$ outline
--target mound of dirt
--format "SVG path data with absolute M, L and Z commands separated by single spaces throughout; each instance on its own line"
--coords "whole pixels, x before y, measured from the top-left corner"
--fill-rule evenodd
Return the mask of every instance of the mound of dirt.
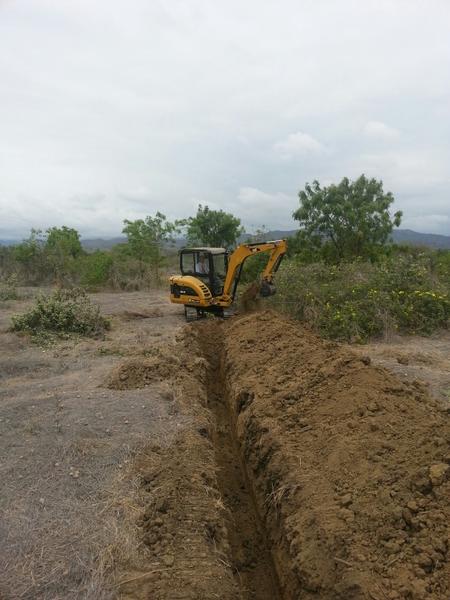
M 229 321 L 205 320 L 185 327 L 175 346 L 146 359 L 134 359 L 120 365 L 112 375 L 109 384 L 120 389 L 145 386 L 153 381 L 167 379 L 177 417 L 177 436 L 165 447 L 145 448 L 136 462 L 132 477 L 140 481 L 141 508 L 136 527 L 148 567 L 130 566 L 121 572 L 120 586 L 123 598 L 220 598 L 224 600 L 290 600 L 297 597 L 306 600 L 447 600 L 450 596 L 450 413 L 427 395 L 420 383 L 406 384 L 381 367 L 373 367 L 369 358 L 342 346 L 321 339 L 297 324 L 269 310 L 237 317 Z
M 358 599 L 369 598 L 376 600 L 404 598 L 443 600 L 450 597 L 449 525 L 450 521 L 450 425 L 448 413 L 423 393 L 421 386 L 407 385 L 385 370 L 371 366 L 370 360 L 336 344 L 324 341 L 293 322 L 268 311 L 235 319 L 222 325 L 224 340 L 221 377 L 226 388 L 225 397 L 235 421 L 236 435 L 267 533 L 284 598 Z M 217 332 L 208 331 L 212 324 L 198 324 L 199 339 L 217 339 Z
M 145 387 L 156 381 L 165 380 L 173 375 L 179 363 L 176 356 L 156 354 L 147 358 L 134 357 L 120 364 L 110 375 L 106 384 L 108 388 L 121 390 L 141 388 Z

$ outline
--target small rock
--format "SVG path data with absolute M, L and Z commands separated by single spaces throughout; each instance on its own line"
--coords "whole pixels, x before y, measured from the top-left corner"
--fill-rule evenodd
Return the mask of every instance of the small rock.
M 412 514 L 410 509 L 408 508 L 404 508 L 402 512 L 402 516 L 407 525 L 411 526 L 412 524 L 413 515 Z
M 164 565 L 169 567 L 173 565 L 175 561 L 175 559 L 173 555 L 165 555 L 162 557 L 162 561 Z
M 417 513 L 419 509 L 418 505 L 417 504 L 414 500 L 410 500 L 406 505 L 410 512 L 411 511 L 413 513 Z
M 397 357 L 397 362 L 400 364 L 404 365 L 408 365 L 409 364 L 409 360 L 408 357 L 404 356 L 401 356 Z
M 425 553 L 421 553 L 416 557 L 416 561 L 419 566 L 426 569 L 432 567 L 433 563 L 432 559 L 429 555 Z
M 446 480 L 450 474 L 450 465 L 443 463 L 439 463 L 432 465 L 429 469 L 429 476 L 432 486 L 438 486 L 442 484 Z
M 426 469 L 421 469 L 412 477 L 411 484 L 413 489 L 425 494 L 431 491 L 431 483 Z
M 337 512 L 338 517 L 346 521 L 347 522 L 353 522 L 355 517 L 353 511 L 350 510 L 346 508 L 342 508 Z
M 380 410 L 379 406 L 376 402 L 372 402 L 368 404 L 367 407 L 368 410 L 373 413 L 377 412 Z
M 447 550 L 447 544 L 445 539 L 435 538 L 432 542 L 433 549 L 445 555 Z
M 351 494 L 347 493 L 340 498 L 340 505 L 345 508 L 352 504 L 353 501 L 352 498 Z

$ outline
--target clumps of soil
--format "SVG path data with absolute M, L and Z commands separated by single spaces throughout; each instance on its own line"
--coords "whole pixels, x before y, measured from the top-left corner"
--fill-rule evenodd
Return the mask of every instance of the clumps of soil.
M 414 600 L 445 600 L 450 597 L 450 425 L 448 413 L 419 386 L 404 384 L 386 370 L 372 366 L 368 360 L 334 343 L 324 341 L 299 325 L 269 310 L 237 318 L 224 324 L 223 377 L 228 389 L 224 393 L 235 420 L 236 435 L 267 533 L 284 598 L 396 600 L 402 598 Z M 200 335 L 214 335 L 207 324 L 198 324 Z
M 217 487 L 212 446 L 200 431 L 182 431 L 168 448 L 153 446 L 135 463 L 145 504 L 145 508 L 137 522 L 143 547 L 148 560 L 144 576 L 128 574 L 120 579 L 121 598 L 184 598 L 188 600 L 196 600 L 200 598 L 220 598 L 224 600 L 238 600 L 239 596 L 231 571 L 227 566 L 229 549 L 224 521 L 224 510 Z
M 128 600 L 151 598 L 157 600 L 181 598 L 192 600 L 203 598 L 219 598 L 223 600 L 241 600 L 229 561 L 230 554 L 224 507 L 218 485 L 212 431 L 214 427 L 209 409 L 206 386 L 208 363 L 199 353 L 198 347 L 191 335 L 192 330 L 188 328 L 179 336 L 177 347 L 155 353 L 151 360 L 151 375 L 166 376 L 177 418 L 175 436 L 172 428 L 164 442 L 157 445 L 150 443 L 140 451 L 131 467 L 130 477 L 137 483 L 141 511 L 136 513 L 136 533 L 140 541 L 140 559 L 118 565 L 118 586 L 121 598 Z
M 107 388 L 122 390 L 143 388 L 157 381 L 165 380 L 173 376 L 176 370 L 180 366 L 179 359 L 174 355 L 164 354 L 160 351 L 156 351 L 153 356 L 147 357 L 134 357 L 125 361 L 113 370 L 109 377 L 107 384 Z

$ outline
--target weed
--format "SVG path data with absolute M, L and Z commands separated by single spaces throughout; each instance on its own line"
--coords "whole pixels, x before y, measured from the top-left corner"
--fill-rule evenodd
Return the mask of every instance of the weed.
M 12 317 L 12 331 L 23 331 L 32 335 L 36 341 L 44 343 L 53 336 L 62 337 L 67 337 L 71 335 L 76 335 L 92 337 L 97 337 L 103 334 L 110 326 L 110 322 L 101 315 L 99 307 L 92 303 L 84 290 L 75 288 L 68 290 L 58 290 L 49 295 L 41 295 L 37 297 L 35 306 L 26 313 Z

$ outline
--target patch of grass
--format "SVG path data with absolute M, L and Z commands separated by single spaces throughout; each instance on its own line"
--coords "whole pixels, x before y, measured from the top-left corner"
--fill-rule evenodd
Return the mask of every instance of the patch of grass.
M 100 314 L 100 308 L 92 303 L 84 290 L 76 288 L 68 290 L 64 289 L 57 290 L 50 295 L 38 295 L 34 306 L 26 313 L 12 317 L 12 330 L 29 333 L 37 342 L 44 343 L 53 337 L 66 338 L 73 335 L 92 337 L 100 337 L 110 326 L 110 322 Z
M 393 332 L 427 335 L 438 329 L 447 327 L 450 319 L 450 281 L 435 270 L 427 256 L 396 256 L 377 264 L 363 262 L 345 263 L 338 265 L 329 265 L 322 263 L 304 264 L 295 260 L 285 261 L 277 276 L 278 293 L 271 302 L 280 309 L 307 323 L 326 337 L 346 341 L 361 342 L 369 339 L 388 335 Z
M 15 300 L 19 298 L 17 289 L 18 283 L 17 275 L 13 274 L 0 280 L 0 301 Z

